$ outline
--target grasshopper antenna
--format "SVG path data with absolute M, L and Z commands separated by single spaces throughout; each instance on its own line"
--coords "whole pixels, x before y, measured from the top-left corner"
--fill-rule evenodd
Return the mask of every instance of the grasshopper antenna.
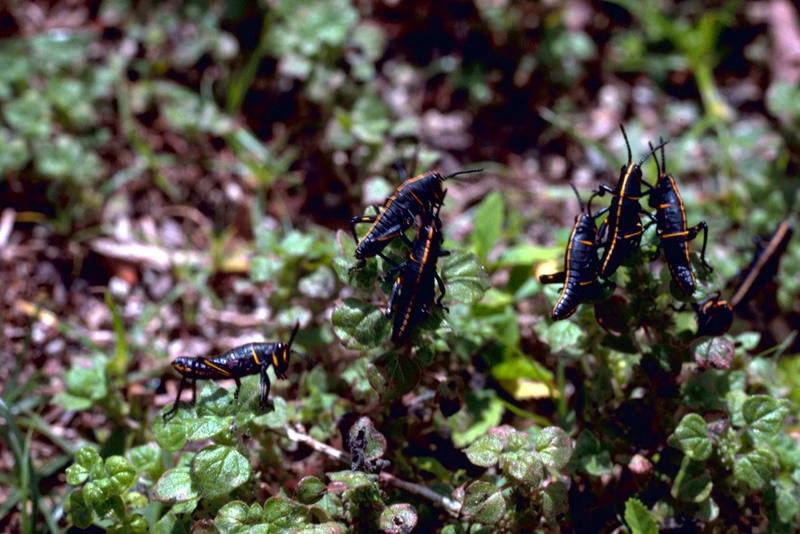
M 299 329 L 299 320 L 295 325 L 292 331 L 292 333 L 290 339 L 288 343 L 288 347 L 291 348 L 291 347 Z
M 481 168 L 476 168 L 478 169 L 473 169 L 461 171 L 456 172 L 446 176 L 445 179 L 451 179 L 457 176 L 462 175 L 476 173 L 482 172 L 484 170 Z
M 628 156 L 628 165 L 630 165 L 632 161 L 632 154 L 631 145 L 630 145 L 626 131 L 623 125 L 621 124 L 620 123 L 620 128 L 626 144 Z
M 571 184 L 570 182 L 570 186 L 575 194 L 576 197 L 579 203 L 579 205 L 581 209 L 581 211 L 585 211 L 586 207 L 583 202 L 577 189 L 572 182 Z
M 660 137 L 658 142 L 662 143 L 660 147 L 661 153 L 661 169 L 662 167 L 664 173 L 667 174 L 665 160 L 665 155 L 664 147 L 667 143 L 669 141 L 663 142 L 662 141 L 661 137 Z
M 648 141 L 648 146 L 650 147 L 651 153 L 653 156 L 656 164 L 657 170 L 659 177 L 662 176 L 662 168 L 660 164 L 659 165 L 659 160 L 655 149 L 650 141 Z M 661 138 L 660 137 L 659 142 L 661 142 Z M 663 145 L 662 147 L 662 154 L 663 152 Z
M 663 155 L 663 147 L 671 141 L 667 140 L 664 140 L 661 138 L 659 138 L 659 144 L 653 149 L 652 145 L 649 141 L 647 145 L 650 145 L 651 151 L 645 154 L 639 162 L 639 166 L 645 163 L 648 158 L 652 155 L 657 158 L 656 150 L 661 149 Z M 656 163 L 658 167 L 658 162 L 656 162 Z M 662 163 L 662 167 L 666 167 L 663 165 Z

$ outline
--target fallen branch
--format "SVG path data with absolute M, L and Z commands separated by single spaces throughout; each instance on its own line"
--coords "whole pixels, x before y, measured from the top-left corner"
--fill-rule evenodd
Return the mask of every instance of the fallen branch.
M 196 266 L 207 267 L 211 265 L 210 257 L 193 251 L 185 250 L 172 250 L 159 246 L 133 242 L 120 242 L 107 238 L 96 238 L 90 242 L 90 248 L 100 255 L 161 270 L 166 270 L 175 266 Z
M 297 431 L 287 426 L 284 430 L 286 431 L 285 437 L 293 441 L 303 443 L 315 450 L 341 462 L 346 463 L 350 463 L 351 459 L 349 454 L 319 441 L 306 434 Z
M 457 518 L 462 506 L 455 500 L 440 494 L 425 486 L 400 479 L 387 472 L 381 472 L 378 477 L 381 482 L 412 494 L 425 498 Z M 343 463 L 351 463 L 351 458 L 349 454 L 336 448 L 321 442 L 304 433 L 298 431 L 286 425 L 283 430 L 272 430 L 276 433 L 293 441 L 306 444 L 314 450 Z
M 427 499 L 445 510 L 452 515 L 457 517 L 461 509 L 461 505 L 455 500 L 442 495 L 425 486 L 403 480 L 396 477 L 390 473 L 386 472 L 381 472 L 379 476 L 381 481 L 407 492 Z

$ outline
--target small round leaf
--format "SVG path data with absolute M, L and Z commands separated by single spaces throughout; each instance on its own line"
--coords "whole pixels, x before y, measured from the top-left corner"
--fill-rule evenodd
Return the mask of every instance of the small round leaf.
M 247 459 L 233 447 L 219 445 L 213 445 L 202 450 L 193 458 L 191 471 L 193 480 L 197 488 L 203 495 L 211 497 L 226 494 L 243 484 L 250 478 L 251 468 Z
M 392 505 L 384 509 L 380 516 L 379 523 L 380 528 L 385 532 L 391 534 L 405 534 L 411 532 L 417 524 L 418 517 L 414 508 L 409 504 L 402 503 Z

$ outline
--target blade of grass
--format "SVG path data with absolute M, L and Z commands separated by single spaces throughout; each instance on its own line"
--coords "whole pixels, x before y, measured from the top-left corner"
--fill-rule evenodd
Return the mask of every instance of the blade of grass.
M 238 115 L 243 101 L 256 76 L 260 62 L 266 54 L 268 50 L 268 41 L 270 29 L 274 18 L 274 10 L 268 8 L 262 18 L 262 27 L 259 42 L 256 48 L 247 59 L 242 69 L 232 75 L 227 94 L 227 111 L 232 115 Z
M 114 354 L 107 364 L 107 368 L 112 379 L 118 379 L 122 378 L 126 371 L 128 366 L 130 352 L 123 319 L 118 307 L 114 301 L 110 291 L 106 291 L 104 298 L 105 302 L 111 313 L 113 329 L 115 333 L 116 343 Z

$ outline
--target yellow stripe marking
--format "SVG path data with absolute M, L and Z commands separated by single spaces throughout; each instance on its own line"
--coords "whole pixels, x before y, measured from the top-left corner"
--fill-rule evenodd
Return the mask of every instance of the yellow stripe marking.
M 675 196 L 678 200 L 678 206 L 681 210 L 681 228 L 685 228 L 689 225 L 688 220 L 686 217 L 686 208 L 683 204 L 683 199 L 677 183 L 675 181 L 675 177 L 668 173 L 667 178 L 673 191 L 675 192 Z M 686 263 L 689 267 L 689 274 L 692 278 L 692 286 L 695 286 L 694 270 L 692 267 L 692 261 L 689 257 L 689 243 L 685 240 L 681 245 Z M 668 239 L 672 236 L 669 234 L 661 236 L 661 239 Z M 689 235 L 688 230 L 684 232 L 676 232 L 676 235 L 683 233 L 683 235 Z
M 260 366 L 261 362 L 257 355 L 257 354 L 254 348 L 254 345 L 251 344 L 251 350 L 252 356 L 256 364 Z
M 421 281 L 423 271 L 429 257 L 431 244 L 434 236 L 434 232 L 432 227 L 428 227 L 428 234 L 426 238 L 425 246 L 422 257 L 419 263 L 421 267 L 414 282 L 414 289 L 412 292 L 412 297 L 406 310 L 404 316 L 400 329 L 400 336 L 404 333 L 409 322 L 418 287 Z M 411 255 L 412 261 L 415 261 L 412 253 Z
M 203 363 L 216 370 L 222 374 L 227 377 L 232 375 L 231 374 L 227 369 L 226 369 L 214 363 L 210 360 L 206 358 L 203 358 Z
M 565 297 L 567 286 L 567 282 L 570 276 L 570 262 L 573 245 L 573 241 L 579 225 L 579 218 L 576 218 L 575 224 L 573 226 L 568 242 L 568 246 L 565 258 L 565 276 L 561 291 L 553 309 L 553 314 Z
M 630 238 L 638 236 L 642 234 L 642 230 L 640 230 L 627 234 L 623 235 L 623 239 L 630 239 Z
M 422 206 L 424 206 L 424 202 L 412 191 L 414 190 L 410 190 L 409 192 L 412 197 Z
M 688 226 L 687 218 L 684 204 L 676 182 L 672 175 L 667 175 L 667 177 L 675 194 L 681 213 L 682 220 L 681 223 L 683 228 L 687 228 Z M 691 262 L 689 254 L 688 242 L 684 241 L 681 246 L 683 250 L 684 256 L 689 269 L 693 287 L 696 283 L 693 269 L 691 267 Z M 662 239 L 669 238 L 668 236 L 662 236 Z M 686 231 L 684 235 L 688 235 L 688 231 Z
M 411 184 L 421 180 L 431 173 L 423 173 L 401 183 L 384 203 L 381 210 L 372 225 L 369 229 L 366 235 L 369 235 L 377 226 L 385 213 L 397 198 L 400 192 Z M 419 198 L 411 191 L 412 195 L 419 201 Z
M 677 237 L 683 237 L 688 235 L 690 233 L 687 231 L 678 231 L 680 232 L 675 232 L 667 234 L 663 234 L 661 237 L 662 240 L 669 239 Z
M 596 281 L 593 279 L 591 280 L 579 282 L 579 285 L 582 286 L 587 286 L 592 284 Z
M 579 243 L 589 246 L 591 246 L 595 244 L 591 241 L 587 240 L 579 240 Z
M 278 364 L 277 354 L 273 352 L 272 358 L 273 365 L 277 370 Z
M 669 203 L 661 203 L 663 204 L 659 204 L 658 209 L 666 209 L 670 207 L 672 205 Z
M 731 299 L 731 303 L 735 308 L 749 289 L 754 283 L 756 278 L 775 251 L 789 229 L 789 223 L 784 220 L 781 224 L 765 250 L 759 258 L 742 284 Z
M 618 203 L 616 211 L 616 223 L 611 241 L 611 244 L 605 256 L 605 259 L 599 272 L 604 273 L 613 255 L 616 245 L 620 224 L 620 219 L 622 207 L 622 194 L 618 198 Z M 619 189 L 620 193 L 624 192 L 629 178 L 634 167 L 633 163 L 629 164 L 625 174 L 621 182 Z

